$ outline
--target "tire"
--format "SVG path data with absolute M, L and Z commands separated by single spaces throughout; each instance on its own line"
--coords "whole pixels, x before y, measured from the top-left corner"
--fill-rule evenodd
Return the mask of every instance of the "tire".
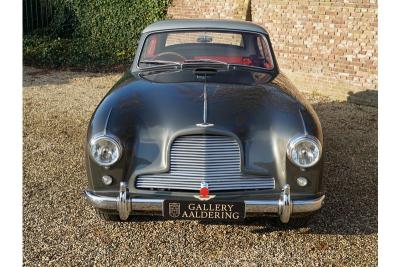
M 106 210 L 98 209 L 96 208 L 95 210 L 98 217 L 102 219 L 102 220 L 111 221 L 123 221 L 120 218 L 118 214 L 112 213 L 110 211 Z

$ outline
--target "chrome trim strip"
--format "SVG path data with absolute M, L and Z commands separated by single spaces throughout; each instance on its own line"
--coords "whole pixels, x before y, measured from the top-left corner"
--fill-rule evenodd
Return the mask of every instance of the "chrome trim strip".
M 107 135 L 107 131 L 109 124 L 110 117 L 112 112 L 113 108 L 111 107 L 107 116 L 104 127 L 103 134 L 105 136 Z
M 208 103 L 207 86 L 207 76 L 205 76 L 205 81 L 203 87 L 203 123 L 206 124 L 207 122 L 207 113 Z
M 207 83 L 207 76 L 206 74 L 203 88 L 203 123 L 200 123 L 196 124 L 196 126 L 201 127 L 210 127 L 215 125 L 207 122 L 208 106 Z
M 299 113 L 302 123 L 304 134 L 306 137 L 308 134 L 307 129 L 303 115 L 300 109 L 298 109 Z
M 252 214 L 259 214 L 270 213 L 279 215 L 282 223 L 287 223 L 289 220 L 292 214 L 312 212 L 321 208 L 325 199 L 325 195 L 314 199 L 292 200 L 290 196 L 290 188 L 285 185 L 280 198 L 273 200 L 244 200 L 246 216 Z M 159 212 L 163 211 L 163 199 L 132 198 L 128 196 L 128 191 L 122 188 L 121 189 L 120 196 L 116 197 L 99 196 L 90 191 L 85 191 L 84 194 L 85 198 L 89 204 L 97 208 L 103 209 L 114 210 L 118 211 L 122 220 L 126 220 L 133 211 L 135 215 L 135 211 L 140 212 L 144 211 Z

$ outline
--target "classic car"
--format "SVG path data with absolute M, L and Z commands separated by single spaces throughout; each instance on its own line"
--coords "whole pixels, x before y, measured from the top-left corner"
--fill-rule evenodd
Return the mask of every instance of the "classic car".
M 322 189 L 323 145 L 323 135 L 320 123 L 315 111 L 278 67 L 269 36 L 265 29 L 249 22 L 226 20 L 164 20 L 150 25 L 143 30 L 132 66 L 104 97 L 94 112 L 88 127 L 85 150 L 88 186 L 84 196 L 102 218 L 109 220 L 125 220 L 132 216 L 143 214 L 163 215 L 167 219 L 221 220 L 236 221 L 252 216 L 262 216 L 267 215 L 278 218 L 283 224 L 295 217 L 308 216 L 321 208 L 325 197 Z

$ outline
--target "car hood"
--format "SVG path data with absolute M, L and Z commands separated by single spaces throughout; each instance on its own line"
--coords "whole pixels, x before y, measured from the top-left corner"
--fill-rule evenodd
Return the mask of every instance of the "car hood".
M 94 114 L 89 127 L 88 138 L 94 135 L 105 133 L 117 136 L 123 144 L 125 161 L 131 162 L 127 175 L 135 175 L 168 168 L 167 155 L 170 144 L 177 136 L 187 134 L 225 134 L 234 136 L 241 144 L 244 153 L 243 171 L 255 173 L 274 175 L 285 175 L 276 171 L 286 169 L 276 167 L 285 163 L 287 142 L 294 135 L 306 132 L 318 136 L 318 126 L 313 118 L 313 110 L 285 86 L 284 78 L 279 75 L 273 79 L 270 76 L 268 82 L 255 82 L 248 84 L 206 82 L 202 80 L 192 81 L 180 80 L 170 72 L 166 83 L 159 76 L 142 78 L 138 75 L 127 74 L 105 97 Z M 207 122 L 214 125 L 210 127 L 200 127 L 195 125 L 203 123 L 204 111 L 204 85 L 207 89 Z

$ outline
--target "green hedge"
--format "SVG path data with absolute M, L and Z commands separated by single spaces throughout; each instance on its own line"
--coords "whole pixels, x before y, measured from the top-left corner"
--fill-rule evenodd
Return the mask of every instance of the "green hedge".
M 56 0 L 54 4 L 54 15 L 49 28 L 32 35 L 24 35 L 23 45 L 24 63 L 42 66 L 61 67 L 91 67 L 124 64 L 128 64 L 132 62 L 140 34 L 144 27 L 155 21 L 166 18 L 166 12 L 171 0 L 89 0 L 85 1 L 77 0 Z

